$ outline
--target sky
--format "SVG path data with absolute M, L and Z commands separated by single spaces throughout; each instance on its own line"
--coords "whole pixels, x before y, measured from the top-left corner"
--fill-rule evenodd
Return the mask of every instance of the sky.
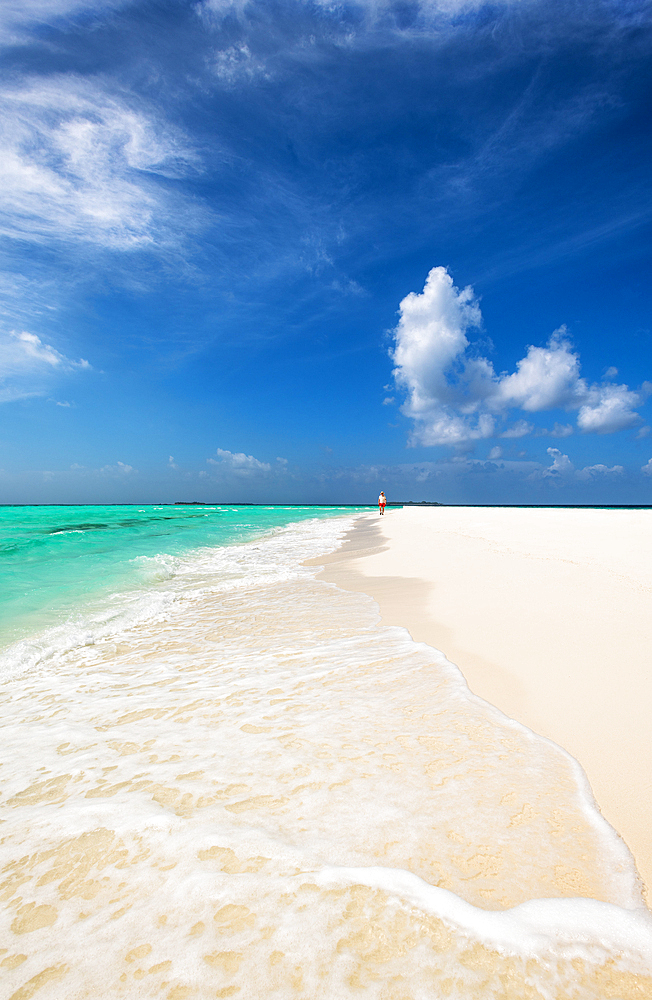
M 652 128 L 652 5 L 642 0 L 353 0 L 5 0 L 0 9 L 0 134 L 0 503 L 66 503 L 210 501 L 374 503 L 381 488 L 391 501 L 462 503 L 652 503 Z

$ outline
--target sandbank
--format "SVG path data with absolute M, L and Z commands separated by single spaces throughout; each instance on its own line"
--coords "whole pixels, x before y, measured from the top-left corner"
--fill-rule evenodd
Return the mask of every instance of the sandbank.
M 385 516 L 360 519 L 343 546 L 328 558 L 320 577 L 345 589 L 365 592 L 378 602 L 383 623 L 406 627 L 414 639 L 435 646 L 460 668 L 471 690 L 529 728 L 561 745 L 583 765 L 602 813 L 628 844 L 652 901 L 652 577 L 652 511 L 614 509 L 410 507 L 388 511 Z

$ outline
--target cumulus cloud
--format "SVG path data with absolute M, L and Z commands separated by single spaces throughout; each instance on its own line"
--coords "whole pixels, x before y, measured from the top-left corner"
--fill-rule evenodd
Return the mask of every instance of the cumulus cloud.
M 641 470 L 644 474 L 652 476 L 652 459 L 651 457 L 645 465 L 641 467 Z
M 633 409 L 642 404 L 648 392 L 647 383 L 640 392 L 630 391 L 626 385 L 607 384 L 602 386 L 592 386 L 586 391 L 587 401 L 579 408 L 577 423 L 580 430 L 587 432 L 610 433 L 631 427 L 641 421 L 640 417 Z
M 394 334 L 393 356 L 395 384 L 407 394 L 401 411 L 415 422 L 411 443 L 426 445 L 459 445 L 500 433 L 499 425 L 515 410 L 531 413 L 560 409 L 577 411 L 577 425 L 582 432 L 610 433 L 632 427 L 642 420 L 636 411 L 652 388 L 647 382 L 636 392 L 625 385 L 612 383 L 590 384 L 581 376 L 579 356 L 573 350 L 564 327 L 554 332 L 545 347 L 529 346 L 513 373 L 496 373 L 491 362 L 475 351 L 466 334 L 482 325 L 481 309 L 471 287 L 459 290 L 445 267 L 432 268 L 421 293 L 409 293 L 400 304 L 400 319 Z M 533 432 L 533 425 L 521 418 L 501 432 L 503 437 L 521 437 Z
M 564 454 L 557 448 L 548 448 L 547 453 L 553 460 L 550 466 L 543 468 L 540 473 L 543 478 L 549 477 L 559 480 L 570 477 L 584 481 L 594 481 L 602 479 L 608 476 L 621 476 L 625 471 L 623 466 L 617 465 L 610 467 L 600 463 L 577 470 L 571 461 L 568 455 Z
M 44 394 L 52 376 L 58 373 L 69 373 L 77 370 L 90 369 L 90 363 L 84 359 L 74 360 L 67 357 L 50 344 L 45 343 L 36 335 L 27 331 L 18 332 L 12 331 L 6 334 L 0 334 L 0 403 Z M 70 406 L 69 402 L 56 405 Z
M 560 450 L 555 448 L 548 448 L 547 453 L 553 460 L 551 465 L 543 470 L 542 474 L 545 478 L 549 476 L 558 477 L 568 475 L 574 471 L 574 467 L 568 455 L 562 454 Z
M 602 478 L 611 475 L 622 475 L 624 472 L 624 466 L 616 465 L 609 467 L 603 464 L 596 464 L 585 468 L 576 472 L 579 479 L 589 480 Z
M 253 456 L 242 453 L 233 453 L 230 451 L 219 448 L 216 451 L 217 459 L 211 458 L 207 459 L 208 463 L 219 467 L 224 470 L 228 470 L 240 475 L 250 475 L 253 473 L 267 473 L 271 471 L 271 464 L 260 461 Z

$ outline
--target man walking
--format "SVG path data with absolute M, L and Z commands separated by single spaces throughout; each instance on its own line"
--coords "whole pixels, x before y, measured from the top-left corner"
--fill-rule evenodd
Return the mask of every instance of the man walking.
M 383 491 L 381 491 L 378 500 L 379 509 L 379 513 L 381 516 L 384 515 L 386 503 L 386 497 Z

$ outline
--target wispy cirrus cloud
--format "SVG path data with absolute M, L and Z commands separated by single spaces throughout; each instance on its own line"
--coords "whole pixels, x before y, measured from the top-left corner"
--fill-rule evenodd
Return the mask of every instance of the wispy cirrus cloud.
M 76 360 L 70 359 L 50 344 L 45 343 L 35 334 L 25 331 L 20 332 L 12 331 L 6 334 L 0 334 L 0 402 L 9 402 L 24 398 L 44 395 L 55 378 L 63 374 L 91 369 L 89 362 L 83 359 Z M 57 405 L 70 406 L 66 403 Z
M 154 110 L 99 80 L 89 81 L 72 74 L 46 78 L 25 78 L 20 85 L 4 88 L 0 132 L 3 155 L 0 161 L 0 232 L 7 237 L 39 244 L 67 242 L 120 251 L 178 245 L 179 232 L 198 224 L 193 202 L 175 191 L 168 192 L 165 182 L 197 171 L 200 160 L 183 134 L 162 120 Z
M 534 170 L 611 120 L 623 105 L 616 74 L 587 72 L 571 88 L 551 86 L 551 58 L 575 44 L 583 53 L 594 44 L 614 57 L 631 49 L 631 36 L 636 33 L 638 55 L 650 46 L 646 0 L 557 5 L 553 16 L 546 0 L 504 0 L 488 5 L 481 0 L 418 0 L 410 4 L 390 0 L 351 0 L 341 3 L 316 0 L 289 0 L 278 4 L 264 0 L 206 0 L 195 7 L 215 42 L 214 54 L 207 60 L 219 87 L 239 87 L 249 95 L 264 94 L 269 79 L 283 92 L 285 83 L 291 84 L 282 101 L 294 122 L 307 111 L 312 125 L 293 135 L 293 146 L 312 156 L 311 143 L 325 122 L 336 135 L 341 123 L 379 140 L 388 165 L 392 160 L 391 142 L 382 141 L 384 130 L 392 120 L 391 103 L 384 100 L 380 87 L 376 93 L 386 121 L 375 121 L 376 108 L 369 101 L 357 121 L 355 107 L 324 82 L 334 70 L 351 84 L 357 69 L 374 50 L 389 75 L 410 45 L 418 61 L 420 46 L 427 46 L 432 76 L 440 85 L 432 90 L 432 115 L 456 91 L 455 105 L 438 130 L 438 141 L 423 159 L 416 143 L 409 156 L 412 169 L 404 174 L 406 159 L 398 158 L 394 169 L 405 178 L 398 211 L 393 192 L 384 206 L 374 185 L 372 201 L 357 197 L 355 214 L 346 213 L 348 234 L 359 238 L 385 212 L 395 238 L 387 251 L 377 243 L 378 258 L 391 253 L 401 230 L 407 243 L 415 228 L 478 227 L 482 219 L 490 220 L 497 206 L 513 204 L 513 193 Z M 617 239 L 650 220 L 650 197 L 643 189 L 593 203 L 587 213 L 550 212 L 543 225 L 535 227 L 516 217 L 506 248 L 497 243 L 482 263 L 488 273 L 502 276 L 585 252 L 587 247 Z M 364 177 L 377 175 L 377 162 L 366 161 L 358 148 L 356 156 L 337 164 L 342 190 L 364 191 Z M 471 97 L 472 88 L 486 87 L 502 92 L 489 115 L 484 113 L 485 99 Z M 306 193 L 297 178 L 286 202 L 296 205 Z M 498 81 L 512 74 L 523 83 L 503 89 Z M 336 258 L 335 238 L 322 221 L 325 238 Z M 330 208 L 339 202 L 337 191 L 324 194 Z M 410 115 L 394 124 L 402 132 Z M 420 146 L 429 127 L 424 116 Z M 268 105 L 269 117 L 273 122 L 276 108 Z M 385 63 L 386 53 L 395 52 L 393 59 Z
M 253 55 L 246 43 L 241 43 L 216 52 L 212 62 L 213 71 L 218 78 L 225 83 L 234 86 L 244 80 L 251 80 L 258 78 L 270 79 L 271 74 L 264 60 Z
M 484 6 L 486 0 L 417 0 L 409 5 L 397 3 L 393 0 L 347 0 L 341 3 L 334 3 L 329 0 L 295 0 L 287 5 L 297 13 L 304 12 L 318 16 L 324 26 L 340 25 L 347 30 L 350 44 L 352 34 L 365 32 L 376 29 L 395 30 L 405 34 L 430 30 L 435 26 L 448 22 L 464 13 L 470 13 Z M 262 5 L 254 0 L 201 0 L 196 6 L 201 16 L 219 21 L 227 17 L 234 17 L 242 21 L 253 15 L 258 15 Z M 518 0 L 498 0 L 495 8 L 509 8 Z
M 81 16 L 90 16 L 95 19 L 102 17 L 114 10 L 133 2 L 133 0 L 61 0 L 3 0 L 0 10 L 0 45 L 20 44 L 30 37 L 30 29 L 46 26 L 54 26 Z
M 581 432 L 608 434 L 642 423 L 638 410 L 652 390 L 652 383 L 644 383 L 638 391 L 614 382 L 590 383 L 581 375 L 580 360 L 563 327 L 553 333 L 545 347 L 530 345 L 512 373 L 496 373 L 491 361 L 474 350 L 467 334 L 482 323 L 479 304 L 471 287 L 457 289 L 445 267 L 432 268 L 421 293 L 411 293 L 400 302 L 400 321 L 394 333 L 393 361 L 396 386 L 407 394 L 401 411 L 414 421 L 411 444 L 458 446 L 495 436 L 522 438 L 535 429 L 523 416 L 504 429 L 505 421 L 516 412 L 535 413 L 559 409 L 576 412 L 577 427 Z

